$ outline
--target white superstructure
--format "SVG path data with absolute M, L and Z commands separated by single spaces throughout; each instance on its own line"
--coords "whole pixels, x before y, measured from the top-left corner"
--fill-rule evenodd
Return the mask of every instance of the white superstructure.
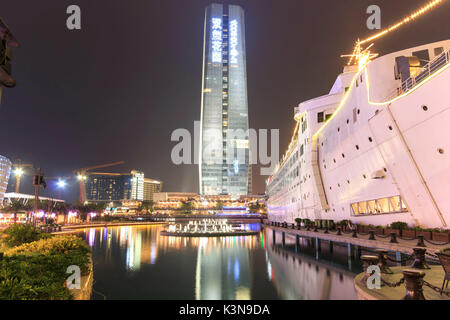
M 267 188 L 269 220 L 281 222 L 294 222 L 296 218 L 340 220 L 348 219 L 354 222 L 377 225 L 386 225 L 396 221 L 404 221 L 416 226 L 450 228 L 450 80 L 449 57 L 450 39 L 392 53 L 362 64 L 345 67 L 344 72 L 338 76 L 329 94 L 302 103 L 294 110 L 297 129 L 289 148 L 273 175 L 267 181 Z

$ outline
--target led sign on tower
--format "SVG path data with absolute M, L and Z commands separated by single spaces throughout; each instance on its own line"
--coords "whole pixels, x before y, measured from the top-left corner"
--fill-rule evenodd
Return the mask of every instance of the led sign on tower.
M 218 63 L 222 62 L 222 20 L 219 18 L 213 18 L 212 21 L 212 62 L 214 62 Z
M 238 62 L 237 58 L 239 54 L 237 49 L 238 41 L 238 24 L 237 20 L 232 20 L 230 23 L 230 63 L 237 64 Z

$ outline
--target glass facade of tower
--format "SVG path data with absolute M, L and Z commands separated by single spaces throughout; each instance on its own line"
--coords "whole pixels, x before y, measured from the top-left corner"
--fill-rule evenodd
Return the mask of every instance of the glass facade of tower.
M 236 195 L 243 195 L 251 193 L 251 171 L 249 167 L 248 116 L 246 64 L 244 11 L 241 7 L 234 5 L 224 6 L 220 4 L 212 4 L 206 8 L 205 16 L 203 76 L 202 87 L 201 134 L 199 175 L 200 181 L 200 193 L 206 195 L 217 195 L 221 194 Z
M 11 161 L 7 158 L 0 155 L 0 200 L 2 200 L 6 191 L 11 171 L 11 167 L 12 165 Z
M 144 173 L 134 170 L 130 173 L 122 174 L 109 173 L 89 174 L 86 183 L 86 188 L 87 200 L 92 202 L 99 201 L 112 201 L 135 200 L 141 201 L 144 200 Z

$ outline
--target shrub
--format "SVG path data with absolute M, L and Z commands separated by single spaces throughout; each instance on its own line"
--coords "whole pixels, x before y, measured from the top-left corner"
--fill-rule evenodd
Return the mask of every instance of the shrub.
M 89 271 L 89 255 L 90 249 L 82 239 L 72 235 L 66 235 L 62 236 L 55 236 L 45 239 L 23 244 L 14 248 L 7 250 L 3 259 L 0 263 L 0 300 L 5 299 L 71 299 L 72 295 L 64 286 L 67 276 L 66 271 L 68 266 L 73 265 L 79 266 L 83 275 Z
M 408 228 L 408 224 L 407 223 L 398 221 L 399 222 L 395 222 L 391 223 L 390 227 L 391 229 L 402 230 L 406 230 Z
M 41 254 L 45 255 L 66 254 L 76 251 L 83 254 L 87 254 L 90 250 L 87 244 L 80 238 L 73 235 L 62 235 L 60 236 L 54 236 L 48 239 L 43 239 L 29 243 L 26 243 L 8 250 L 4 253 L 6 256 L 19 255 L 17 254 L 26 255 L 32 255 Z
M 8 246 L 12 247 L 24 244 L 24 243 L 28 243 L 42 239 L 50 238 L 50 235 L 41 232 L 32 226 L 30 225 L 18 224 L 14 224 L 5 230 L 4 232 L 6 235 L 5 239 L 3 240 Z
M 297 224 L 300 224 L 302 220 L 301 218 L 296 218 L 295 221 Z
M 67 276 L 66 271 L 68 266 L 73 265 L 79 265 L 83 275 L 87 273 L 89 260 L 88 255 L 74 254 L 69 255 L 42 255 L 30 256 L 16 255 L 9 257 L 5 257 L 0 263 L 0 300 L 13 299 L 13 300 L 24 299 L 69 299 L 73 298 L 70 292 L 64 286 Z

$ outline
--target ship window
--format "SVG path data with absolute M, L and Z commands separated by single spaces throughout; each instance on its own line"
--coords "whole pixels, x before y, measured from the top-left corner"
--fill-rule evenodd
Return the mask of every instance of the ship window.
M 317 115 L 317 119 L 318 123 L 322 123 L 324 120 L 324 112 L 319 112 Z
M 354 203 L 352 205 L 351 203 L 352 212 L 353 210 L 353 215 L 358 215 L 358 203 Z
M 435 48 L 434 51 L 434 55 L 437 56 L 441 54 L 443 54 L 441 53 L 445 50 L 444 49 L 443 47 L 437 47 L 439 48 Z
M 351 204 L 353 215 L 374 214 L 386 214 L 391 213 L 406 212 L 407 208 L 405 204 L 402 200 L 400 196 L 394 196 L 387 198 L 382 198 L 374 200 L 364 201 L 356 203 Z
M 389 198 L 390 207 L 390 211 L 393 212 L 397 212 L 402 210 L 400 210 L 401 208 L 400 197 L 398 196 L 393 197 Z
M 353 122 L 355 123 L 357 120 L 357 111 L 355 107 L 353 110 Z
M 332 114 L 327 114 L 325 117 L 325 119 L 326 121 L 331 118 L 333 114 L 331 113 Z
M 378 213 L 389 212 L 389 202 L 387 198 L 382 198 L 384 199 L 380 199 L 376 200 L 376 208 Z
M 375 200 L 372 200 L 367 202 L 367 209 L 366 213 L 376 213 L 375 202 Z
M 358 213 L 361 214 L 366 214 L 367 212 L 367 202 L 365 201 L 361 202 L 359 202 L 358 207 Z
M 422 107 L 424 111 L 428 111 L 428 107 L 424 105 L 423 107 L 422 105 Z
M 371 143 L 372 141 L 374 140 L 370 137 L 368 138 Z
M 430 60 L 429 53 L 427 49 L 419 51 L 417 51 L 412 53 L 412 55 L 418 58 L 419 58 L 420 62 L 420 66 L 422 67 L 426 65 L 429 61 Z

